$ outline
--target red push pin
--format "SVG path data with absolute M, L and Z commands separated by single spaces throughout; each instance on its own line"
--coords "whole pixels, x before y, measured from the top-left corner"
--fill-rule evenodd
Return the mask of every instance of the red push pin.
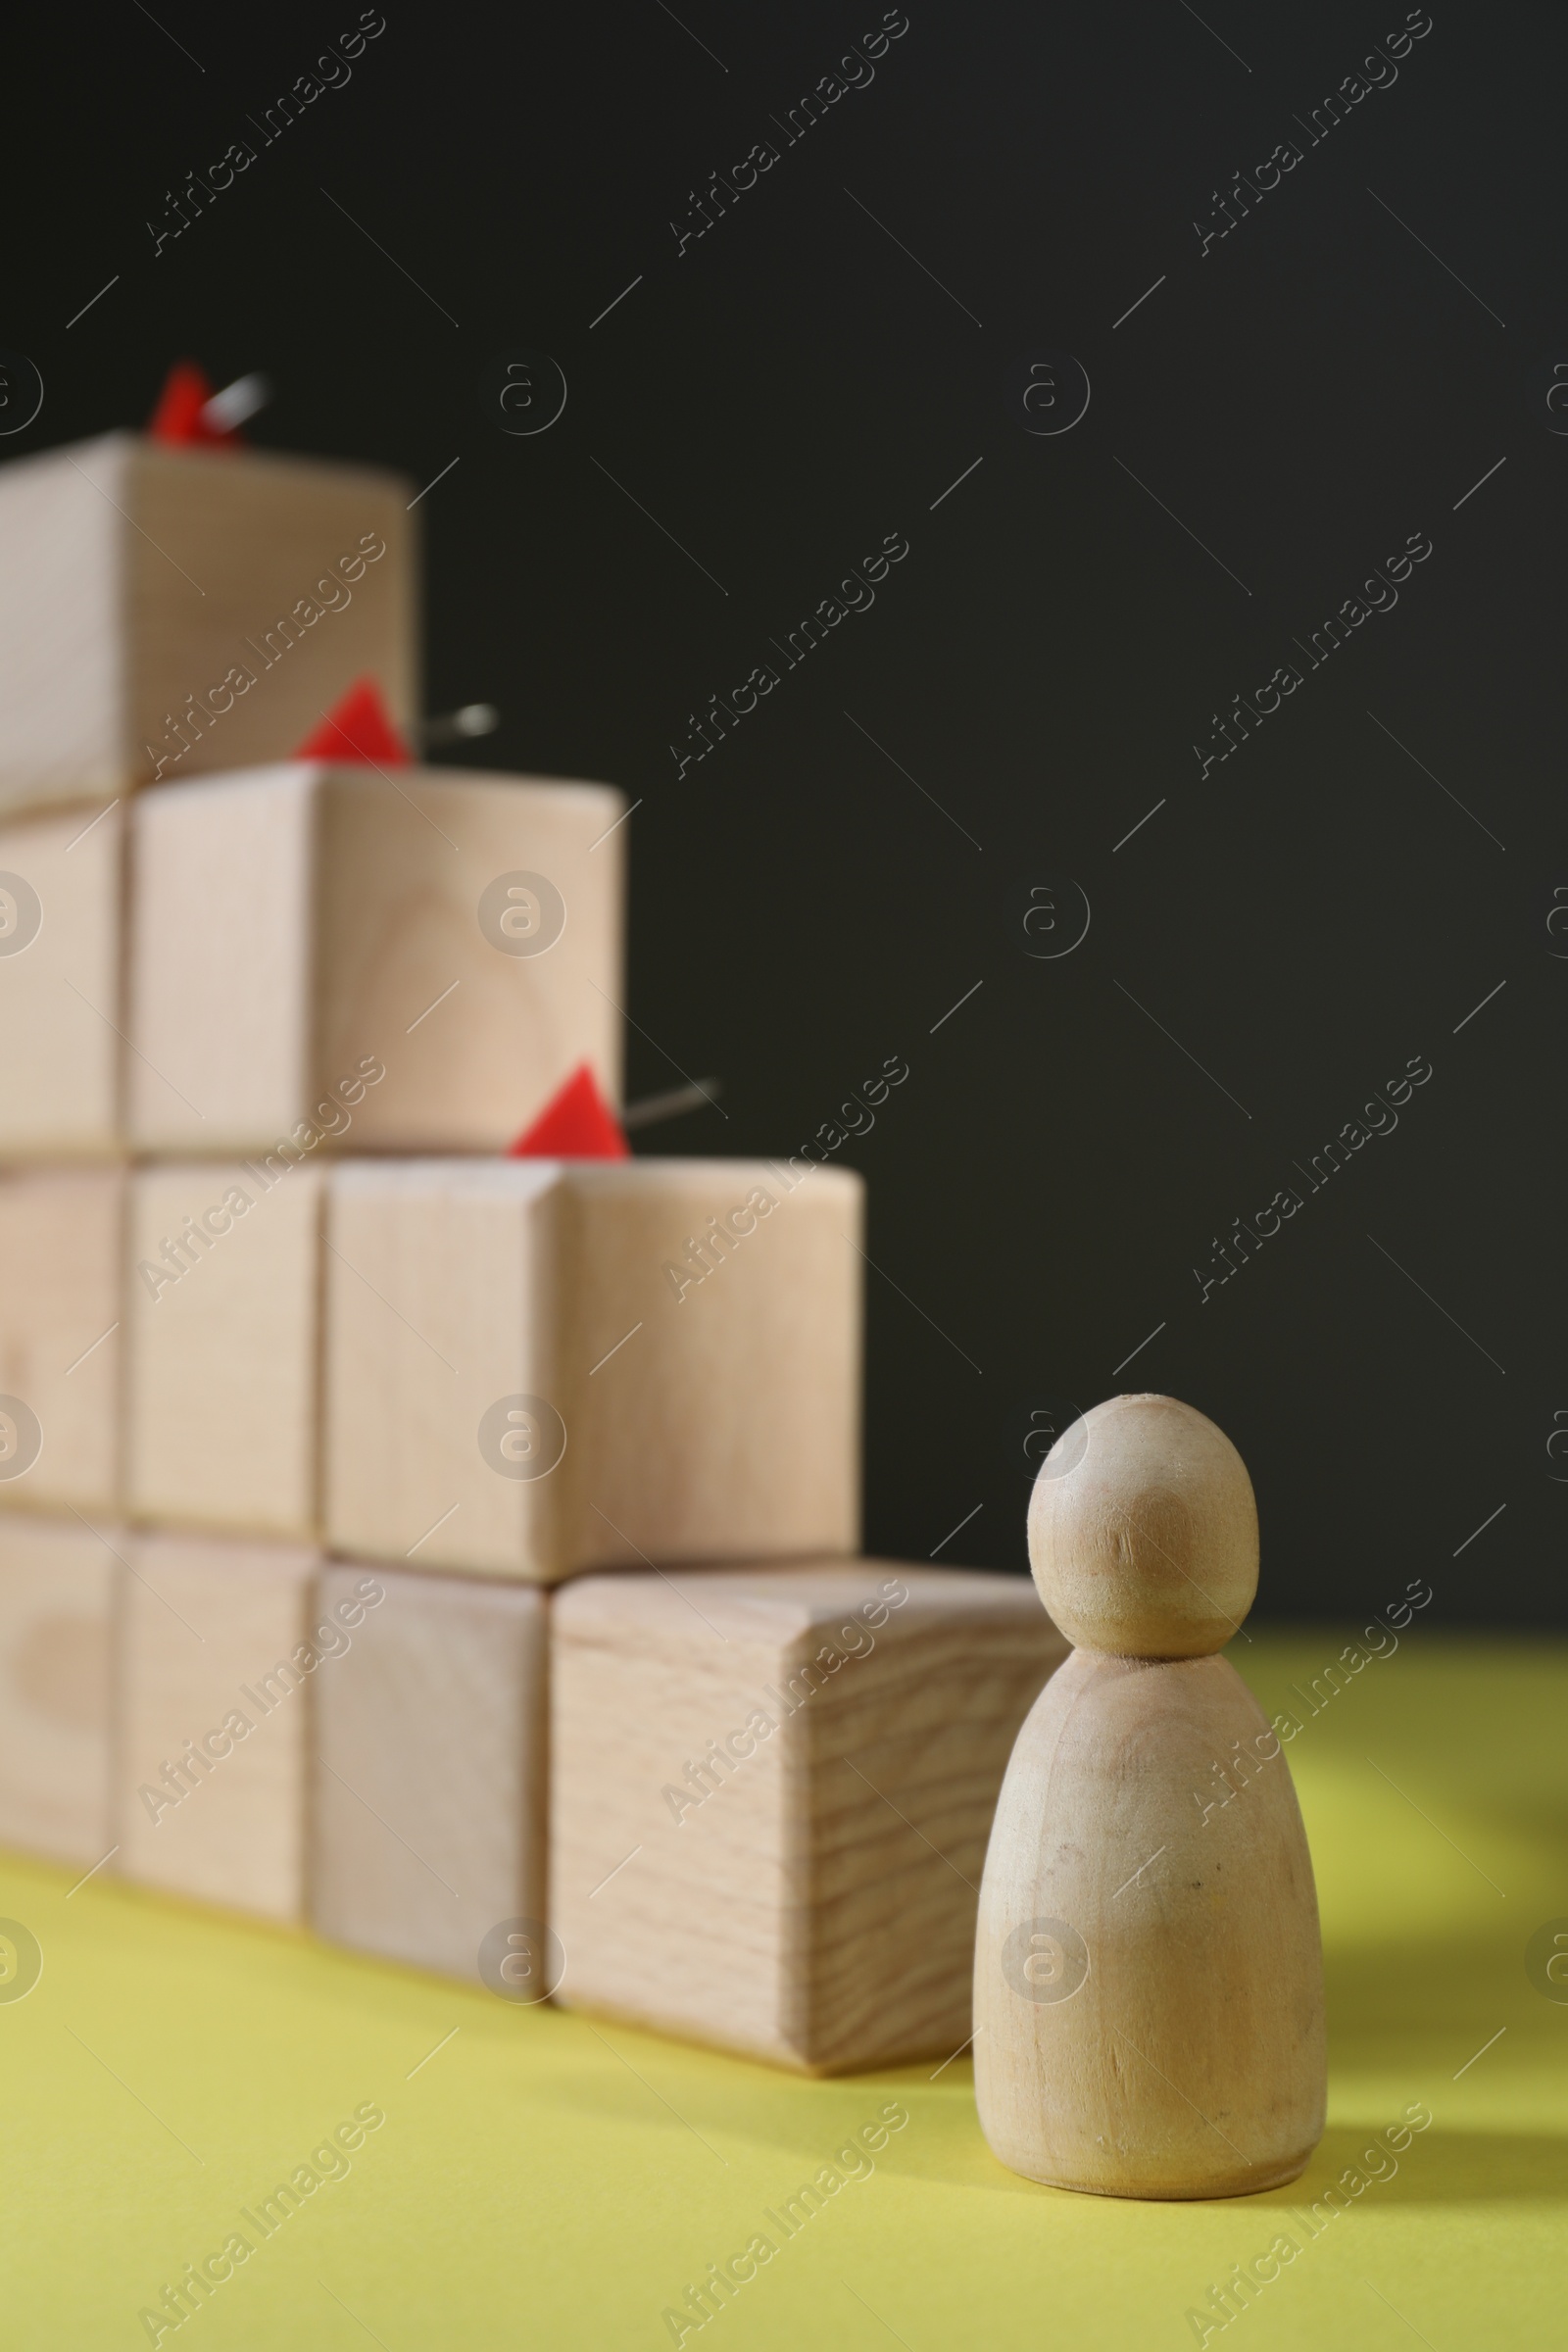
M 378 685 L 368 676 L 357 680 L 294 750 L 293 758 L 383 766 L 411 764 L 411 753 L 389 715 Z
M 165 445 L 231 450 L 243 446 L 238 427 L 271 399 L 271 388 L 266 377 L 252 372 L 216 393 L 204 369 L 191 361 L 180 361 L 172 368 L 147 427 L 148 438 Z
M 589 1062 L 582 1062 L 536 1118 L 509 1148 L 509 1156 L 583 1159 L 618 1159 L 632 1156 L 623 1130 L 602 1094 Z

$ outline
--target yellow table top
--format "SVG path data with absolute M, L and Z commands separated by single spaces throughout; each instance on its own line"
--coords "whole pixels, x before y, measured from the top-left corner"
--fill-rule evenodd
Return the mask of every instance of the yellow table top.
M 98 1876 L 68 1898 L 71 1875 L 12 1860 L 0 1864 L 0 1910 L 37 1936 L 44 1972 L 26 1998 L 1 2003 L 5 2271 L 0 2345 L 84 2352 L 153 2340 L 139 2313 L 209 2256 L 220 2282 L 167 2343 L 330 2352 L 657 2347 L 676 2340 L 665 2311 L 761 2232 L 776 2249 L 698 2334 L 728 2352 L 986 2346 L 988 2352 L 1194 2344 L 1209 2289 L 1290 2233 L 1298 2250 L 1208 2343 L 1253 2352 L 1329 2343 L 1339 2352 L 1560 2343 L 1568 2251 L 1568 2005 L 1535 1988 L 1525 1967 L 1531 1937 L 1567 1913 L 1568 1642 L 1429 1633 L 1417 1626 L 1308 1717 L 1303 1696 L 1347 1637 L 1319 1628 L 1236 1642 L 1230 1653 L 1264 1704 L 1304 1721 L 1289 1750 L 1315 1856 L 1327 1956 L 1331 2075 L 1328 2135 L 1301 2182 L 1260 2197 L 1195 2206 L 1124 2203 L 1043 2189 L 1006 2173 L 977 2129 L 968 2061 L 808 2082 L 633 2031 L 535 2009 L 160 1900 Z M 1296 2217 L 1417 2101 L 1434 2121 L 1311 2235 Z M 908 2119 L 789 2235 L 767 2218 L 889 2108 Z M 321 2180 L 266 2235 L 246 2218 L 345 2124 L 353 2153 L 315 2162 Z M 220 2259 L 233 2232 L 251 2241 L 242 2263 Z

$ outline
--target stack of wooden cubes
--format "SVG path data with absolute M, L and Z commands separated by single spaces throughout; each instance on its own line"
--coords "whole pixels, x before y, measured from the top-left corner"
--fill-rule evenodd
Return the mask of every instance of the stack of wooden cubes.
M 0 470 L 0 1838 L 81 1872 L 265 1916 L 525 2002 L 549 1994 L 804 2068 L 840 2069 L 962 2043 L 979 1864 L 1011 1738 L 1062 1648 L 1024 1580 L 858 1559 L 861 1183 L 817 1161 L 512 1156 L 508 1147 L 585 1066 L 609 1102 L 619 1101 L 624 802 L 604 785 L 415 767 L 332 715 L 367 677 L 405 735 L 417 728 L 416 593 L 408 483 L 372 470 L 118 435 Z

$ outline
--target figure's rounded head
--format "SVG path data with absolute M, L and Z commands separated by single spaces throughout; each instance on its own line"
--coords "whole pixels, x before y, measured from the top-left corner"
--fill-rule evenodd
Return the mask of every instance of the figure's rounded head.
M 1219 1651 L 1238 1629 L 1256 1593 L 1259 1526 L 1248 1470 L 1228 1438 L 1200 1412 L 1166 1396 L 1118 1396 L 1096 1406 L 1064 1432 L 1043 1463 L 1032 1493 L 1028 1520 L 1030 1560 L 1037 1587 L 1052 1618 L 1074 1644 L 1107 1653 L 1159 1658 L 1191 1657 Z

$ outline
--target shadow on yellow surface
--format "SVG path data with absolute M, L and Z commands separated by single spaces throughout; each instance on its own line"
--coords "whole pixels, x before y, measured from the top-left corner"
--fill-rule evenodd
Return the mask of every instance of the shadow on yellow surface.
M 423 2344 L 630 2352 L 670 2342 L 664 2309 L 739 2248 L 892 2104 L 907 2118 L 713 2321 L 721 2352 L 797 2352 L 801 2342 L 867 2352 L 890 2329 L 914 2352 L 974 2340 L 993 2352 L 1038 2352 L 1042 2343 L 1143 2352 L 1191 2341 L 1212 2287 L 1287 2232 L 1300 2250 L 1234 2326 L 1255 2352 L 1388 2352 L 1406 2320 L 1433 2347 L 1555 2340 L 1557 2281 L 1568 2267 L 1568 2006 L 1542 1996 L 1524 1971 L 1530 1936 L 1567 1908 L 1561 1724 L 1568 1709 L 1568 1647 L 1443 1636 L 1370 1667 L 1308 1719 L 1290 1751 L 1320 1881 L 1329 1997 L 1330 2131 L 1300 2180 L 1253 2198 L 1157 2205 L 1051 2191 L 1006 2172 L 980 2135 L 967 2058 L 815 2082 L 599 2020 L 500 2004 L 487 1993 L 191 1907 L 22 1860 L 0 1862 L 0 1909 L 38 1936 L 45 1971 L 26 2000 L 0 2005 L 8 2265 L 6 2343 L 96 2347 L 148 2340 L 138 2312 L 235 2229 L 363 2101 L 386 2112 L 345 2179 L 316 2190 L 193 2323 L 211 2352 L 336 2352 L 368 2331 L 393 2352 Z M 1308 2210 L 1415 2101 L 1434 2117 L 1388 2172 L 1315 2230 Z M 1319 1683 L 1335 1635 L 1259 1636 L 1240 1664 L 1258 1690 Z
M 1364 2197 L 1387 2205 L 1472 2205 L 1479 2202 L 1527 2199 L 1568 2205 L 1568 2132 L 1552 2134 L 1446 2129 L 1436 2123 L 1401 2155 L 1396 2176 L 1370 2183 Z M 1357 2166 L 1368 2144 L 1368 2133 L 1333 2125 L 1298 2181 L 1256 2202 L 1309 2205 L 1348 2169 Z

